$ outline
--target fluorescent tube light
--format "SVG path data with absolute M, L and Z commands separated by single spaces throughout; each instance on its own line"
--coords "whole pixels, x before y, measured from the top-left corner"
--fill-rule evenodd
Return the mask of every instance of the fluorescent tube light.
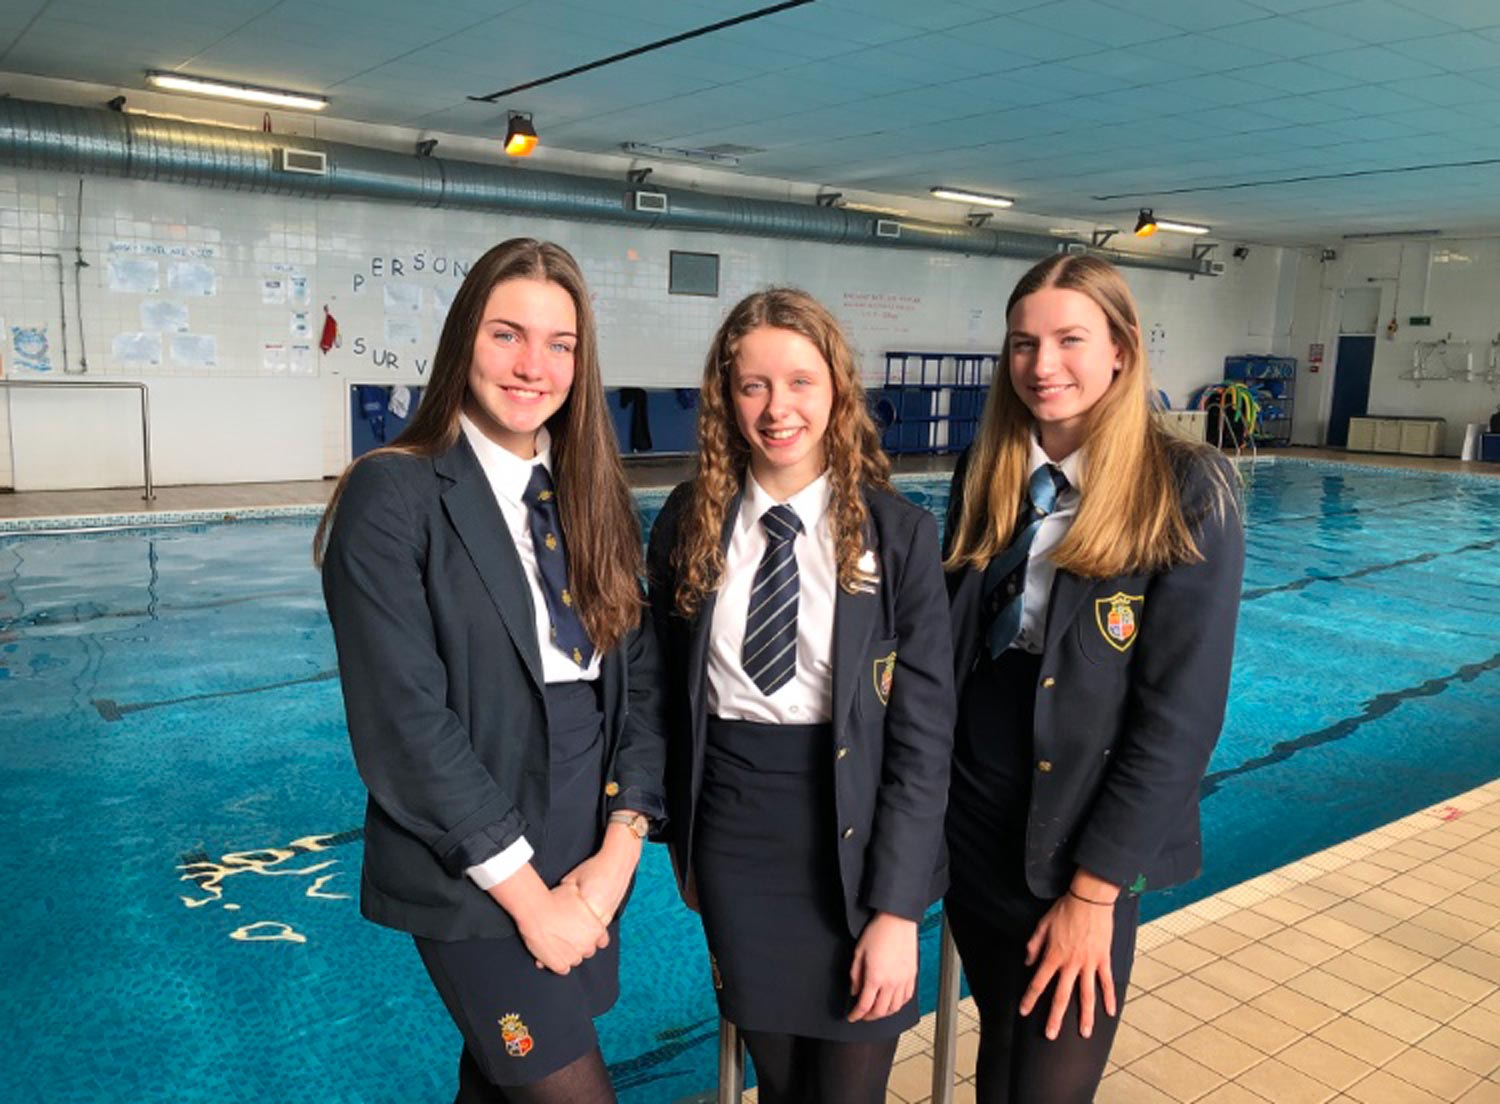
M 934 187 L 930 189 L 930 194 L 937 198 L 1004 209 L 1014 206 L 1014 199 L 1001 196 L 945 187 Z
M 324 110 L 330 102 L 324 97 L 202 78 L 153 71 L 147 73 L 147 84 L 167 90 L 270 106 L 313 111 Z

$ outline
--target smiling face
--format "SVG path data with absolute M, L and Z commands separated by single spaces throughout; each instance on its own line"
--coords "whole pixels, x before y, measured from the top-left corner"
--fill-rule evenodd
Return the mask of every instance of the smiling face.
M 816 346 L 807 337 L 793 331 L 764 325 L 750 331 L 740 340 L 730 382 L 737 427 L 749 446 L 751 472 L 762 487 L 780 499 L 792 496 L 817 478 L 826 467 L 824 440 L 833 401 L 831 370 Z
M 472 350 L 464 410 L 488 438 L 525 460 L 534 457 L 536 432 L 560 408 L 568 396 L 574 377 L 574 353 L 577 343 L 577 312 L 571 295 L 558 284 L 539 279 L 519 278 L 500 282 L 490 291 Z
M 1084 293 L 1057 287 L 1043 287 L 1014 303 L 1008 319 L 1008 352 L 1010 380 L 1014 391 L 1030 411 L 1037 424 L 1043 448 L 1053 460 L 1063 458 L 1083 444 L 1087 414 L 1109 389 L 1120 368 L 1120 351 L 1112 336 L 1103 310 Z

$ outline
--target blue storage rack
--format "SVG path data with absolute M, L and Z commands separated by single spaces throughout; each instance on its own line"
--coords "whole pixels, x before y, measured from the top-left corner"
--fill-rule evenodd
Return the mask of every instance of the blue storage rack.
M 882 445 L 888 453 L 928 454 L 961 451 L 972 442 L 999 356 L 988 353 L 897 350 L 885 353 L 884 384 L 869 391 L 871 410 L 882 431 Z
M 1226 381 L 1244 383 L 1253 391 L 1260 405 L 1256 443 L 1261 444 L 1286 445 L 1291 443 L 1297 364 L 1295 357 L 1250 354 L 1225 357 L 1224 377 Z
M 411 394 L 407 417 L 399 417 L 389 409 L 389 400 L 395 385 L 351 384 L 349 388 L 351 420 L 351 458 L 356 458 L 373 449 L 394 442 L 405 428 L 421 403 L 424 387 L 407 384 Z

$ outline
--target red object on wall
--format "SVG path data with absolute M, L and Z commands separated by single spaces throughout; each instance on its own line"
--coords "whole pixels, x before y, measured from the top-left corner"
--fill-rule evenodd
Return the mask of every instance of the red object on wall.
M 325 319 L 320 340 L 320 349 L 325 354 L 336 344 L 338 333 L 338 326 L 335 318 L 330 314 L 326 306 L 324 306 Z

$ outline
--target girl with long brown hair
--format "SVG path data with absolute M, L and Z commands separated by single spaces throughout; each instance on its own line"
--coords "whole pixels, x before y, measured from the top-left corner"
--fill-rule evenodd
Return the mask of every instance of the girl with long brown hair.
M 851 350 L 831 314 L 803 291 L 777 288 L 749 296 L 730 312 L 710 347 L 700 392 L 698 475 L 674 490 L 652 531 L 647 565 L 668 701 L 670 845 L 682 893 L 702 914 L 721 1013 L 740 1028 L 754 1064 L 763 1103 L 855 1104 L 882 1101 L 898 1035 L 916 1019 L 917 921 L 943 887 L 939 866 L 953 705 L 945 599 L 934 518 L 893 492 Z
M 1223 722 L 1244 554 L 1232 469 L 1218 452 L 1168 435 L 1151 416 L 1151 387 L 1135 303 L 1120 272 L 1095 257 L 1059 255 L 1036 264 L 1019 282 L 1006 305 L 1008 333 L 977 438 L 953 476 L 947 535 L 959 709 L 947 830 L 953 881 L 944 904 L 982 1020 L 976 1094 L 983 1104 L 1085 1104 L 1093 1099 L 1112 1043 L 1133 960 L 1140 892 L 1184 882 L 1201 868 L 1197 789 Z
M 447 314 L 425 398 L 403 436 L 346 469 L 314 539 L 335 636 L 355 762 L 368 789 L 361 910 L 371 921 L 409 933 L 464 1042 L 459 1068 L 458 1101 L 563 1104 L 615 1100 L 591 1020 L 612 1005 L 618 993 L 618 921 L 648 827 L 665 814 L 654 647 L 640 592 L 640 532 L 604 401 L 590 298 L 575 260 L 559 246 L 518 237 L 491 248 L 469 271 Z

